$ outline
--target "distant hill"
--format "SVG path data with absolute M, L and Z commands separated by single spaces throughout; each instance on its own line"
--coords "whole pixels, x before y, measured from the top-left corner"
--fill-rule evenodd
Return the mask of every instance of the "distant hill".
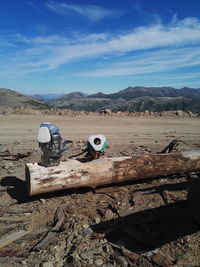
M 106 106 L 113 102 L 111 101 L 113 100 L 95 97 L 89 97 L 86 95 L 80 92 L 71 92 L 73 93 L 66 94 L 61 97 L 58 98 L 48 102 L 49 105 L 56 108 L 63 108 L 77 110 L 81 110 L 90 111 L 94 112 L 100 109 L 104 106 Z
M 136 98 L 144 96 L 155 97 L 180 97 L 197 98 L 195 97 L 200 98 L 200 89 L 196 89 L 188 88 L 177 89 L 170 87 L 141 87 L 138 86 L 134 87 L 129 87 L 120 91 L 116 93 L 110 94 L 104 94 L 100 92 L 96 94 L 89 96 L 91 97 L 95 96 L 96 97 L 106 98 L 117 99 L 121 98 L 125 100 L 129 100 L 133 98 Z
M 38 101 L 30 97 L 12 90 L 3 88 L 0 88 L 0 109 L 1 107 L 8 108 L 21 108 L 19 107 L 27 108 L 40 109 L 44 109 L 48 107 L 47 104 L 44 103 L 40 101 Z
M 129 87 L 116 93 L 110 94 L 98 93 L 87 96 L 80 92 L 75 92 L 64 95 L 58 98 L 48 102 L 52 107 L 78 110 L 93 111 L 98 111 L 102 109 L 109 108 L 115 111 L 143 111 L 147 110 L 152 111 L 178 110 L 191 111 L 195 113 L 200 113 L 200 89 L 187 88 L 177 89 L 170 87 L 141 87 L 138 86 L 134 87 Z
M 48 94 L 41 94 L 29 95 L 30 97 L 40 101 L 46 101 L 53 100 L 64 95 L 65 94 L 48 93 L 50 94 L 46 93 Z
M 38 109 L 42 109 L 50 107 L 54 108 L 78 110 L 90 111 L 95 112 L 104 109 L 110 109 L 115 112 L 120 111 L 133 111 L 140 112 L 148 110 L 149 111 L 158 111 L 178 110 L 189 111 L 200 114 L 200 89 L 187 88 L 177 89 L 170 87 L 141 87 L 138 86 L 134 87 L 129 87 L 116 93 L 106 94 L 100 92 L 90 95 L 86 95 L 79 91 L 61 95 L 54 94 L 36 95 L 35 98 L 21 94 L 13 90 L 1 88 L 0 91 L 0 107 L 4 107 L 17 108 L 22 107 Z

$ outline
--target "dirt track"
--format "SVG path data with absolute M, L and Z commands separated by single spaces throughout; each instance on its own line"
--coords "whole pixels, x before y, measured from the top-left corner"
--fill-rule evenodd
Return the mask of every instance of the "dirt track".
M 23 198 L 25 188 L 24 181 L 24 166 L 26 162 L 34 162 L 39 159 L 37 139 L 38 128 L 41 122 L 50 121 L 58 126 L 64 139 L 74 140 L 74 148 L 66 154 L 62 160 L 66 160 L 68 156 L 78 153 L 84 146 L 89 135 L 101 133 L 107 137 L 109 147 L 106 151 L 106 156 L 113 156 L 132 155 L 159 151 L 175 138 L 179 140 L 178 150 L 200 150 L 200 118 L 146 118 L 99 116 L 81 116 L 71 117 L 67 116 L 15 115 L 2 115 L 0 119 L 0 154 L 7 153 L 14 154 L 31 152 L 30 156 L 16 161 L 0 158 L 1 182 L 1 188 L 12 187 L 5 192 L 0 192 L 1 210 L 1 216 L 8 218 L 21 218 L 24 223 L 16 225 L 16 229 L 24 229 L 32 232 L 32 237 L 14 242 L 0 251 L 0 266 L 49 266 L 150 266 L 177 266 L 181 267 L 188 262 L 193 266 L 199 266 L 200 262 L 199 251 L 200 245 L 198 215 L 199 204 L 195 205 L 191 198 L 199 187 L 198 174 L 171 177 L 167 179 L 155 180 L 141 184 L 133 184 L 103 193 L 95 193 L 90 191 L 64 192 L 56 194 L 40 196 L 28 200 Z M 62 206 L 67 216 L 60 233 L 58 233 L 52 244 L 38 251 L 30 251 L 53 225 L 55 211 Z M 5 225 L 0 221 L 0 231 L 5 235 L 3 231 Z M 36 235 L 37 230 L 44 230 L 43 234 Z M 162 265 L 161 260 L 168 263 L 168 265 Z M 123 252 L 122 247 L 129 250 Z M 188 205 L 194 207 L 188 210 Z M 19 204 L 13 204 L 17 200 Z

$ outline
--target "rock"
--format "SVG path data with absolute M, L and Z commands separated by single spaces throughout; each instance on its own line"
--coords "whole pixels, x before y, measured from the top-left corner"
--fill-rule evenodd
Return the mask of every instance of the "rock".
M 162 267 L 172 267 L 173 265 L 166 257 L 159 253 L 155 254 L 154 254 L 151 259 L 152 261 Z
M 176 196 L 172 193 L 166 190 L 165 190 L 161 192 L 161 195 L 163 199 L 165 202 L 165 204 L 168 204 L 176 202 L 178 200 Z
M 102 248 L 105 253 L 110 253 L 110 247 L 107 243 L 104 247 L 103 245 L 103 248 Z
M 74 236 L 72 233 L 67 239 L 67 243 L 71 244 L 72 240 L 73 240 Z
M 186 112 L 192 117 L 196 117 L 196 114 L 192 113 L 194 112 L 188 111 Z
M 110 109 L 104 109 L 100 111 L 101 114 L 108 115 L 112 114 L 112 110 Z
M 83 227 L 85 229 L 89 227 L 89 225 L 88 224 L 84 224 Z
M 199 175 L 195 172 L 192 172 L 188 174 L 188 177 L 191 179 L 195 179 L 193 180 L 199 179 Z
M 21 261 L 22 265 L 26 265 L 27 263 L 25 259 L 22 259 Z
M 41 262 L 41 267 L 54 267 L 54 265 L 50 262 L 43 262 L 42 264 Z
M 123 249 L 123 254 L 134 262 L 135 260 L 135 262 L 138 261 L 138 260 L 141 256 L 138 254 L 129 250 L 125 249 Z
M 176 115 L 182 117 L 184 114 L 185 113 L 181 110 L 177 110 L 175 113 Z
M 100 223 L 101 220 L 100 217 L 95 217 L 95 219 L 94 219 L 96 224 Z
M 4 146 L 3 147 L 1 143 L 0 145 L 0 153 L 5 153 L 6 152 L 10 153 L 10 151 L 6 148 Z
M 92 235 L 93 234 L 93 230 L 89 227 L 87 229 L 86 227 L 83 231 L 85 235 Z
M 107 209 L 105 214 L 105 218 L 106 220 L 110 220 L 114 218 L 114 216 L 113 212 L 109 209 Z
M 146 258 L 142 257 L 141 256 L 138 260 L 138 262 L 139 266 L 146 267 L 153 267 L 153 266 Z
M 89 265 L 93 266 L 94 260 L 93 259 L 89 259 L 88 262 Z
M 81 258 L 85 260 L 88 260 L 93 257 L 93 253 L 90 251 L 86 251 L 88 252 L 84 252 L 79 255 L 80 257 Z
M 104 265 L 103 264 L 103 260 L 101 259 L 96 259 L 94 263 L 98 266 Z
M 7 161 L 6 161 L 3 166 L 4 169 L 8 170 L 13 169 L 14 165 L 13 162 Z
M 119 256 L 115 257 L 115 260 L 116 264 L 120 265 L 121 266 L 128 266 L 128 264 L 126 260 L 123 256 Z

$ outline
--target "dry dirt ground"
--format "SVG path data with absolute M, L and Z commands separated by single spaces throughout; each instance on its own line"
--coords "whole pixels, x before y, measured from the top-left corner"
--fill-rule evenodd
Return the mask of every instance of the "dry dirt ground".
M 66 153 L 62 160 L 66 160 L 70 156 L 76 154 L 85 148 L 87 138 L 93 134 L 104 134 L 107 138 L 108 146 L 105 157 L 124 156 L 160 152 L 172 139 L 178 139 L 179 144 L 175 151 L 200 150 L 200 118 L 161 118 L 100 116 L 90 115 L 86 116 L 20 115 L 0 115 L 0 203 L 1 207 L 0 230 L 0 266 L 27 266 L 48 267 L 59 266 L 160 266 L 166 267 L 175 266 L 200 266 L 200 193 L 199 173 L 181 174 L 163 178 L 102 188 L 95 191 L 88 189 L 65 191 L 31 197 L 26 196 L 25 171 L 25 163 L 30 162 L 37 162 L 40 158 L 37 141 L 37 134 L 40 123 L 48 121 L 57 125 L 60 129 L 63 138 L 73 140 L 74 144 L 72 149 Z M 25 235 L 13 242 L 9 242 L 15 233 Z

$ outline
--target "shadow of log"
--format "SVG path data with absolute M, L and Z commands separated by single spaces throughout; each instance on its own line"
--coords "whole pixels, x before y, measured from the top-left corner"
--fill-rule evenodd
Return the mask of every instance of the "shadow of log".
M 161 193 L 166 190 L 168 191 L 175 192 L 173 191 L 187 190 L 192 183 L 193 182 L 186 181 L 184 182 L 174 183 L 166 184 L 162 184 L 157 186 L 153 186 L 145 188 L 142 188 L 134 190 L 134 192 L 146 192 L 146 194 L 154 194 Z
M 3 177 L 0 181 L 0 185 L 4 187 L 8 187 L 7 192 L 11 197 L 11 198 L 16 199 L 18 203 L 26 201 L 28 197 L 28 195 L 26 183 L 17 177 L 15 176 L 5 176 L 7 177 Z
M 111 242 L 124 247 L 130 250 L 138 253 L 150 251 L 165 244 L 176 240 L 180 238 L 194 233 L 200 230 L 200 182 L 194 182 L 189 189 L 187 201 L 179 201 L 175 203 L 134 213 L 129 215 L 91 226 L 94 232 L 105 234 L 106 239 Z

